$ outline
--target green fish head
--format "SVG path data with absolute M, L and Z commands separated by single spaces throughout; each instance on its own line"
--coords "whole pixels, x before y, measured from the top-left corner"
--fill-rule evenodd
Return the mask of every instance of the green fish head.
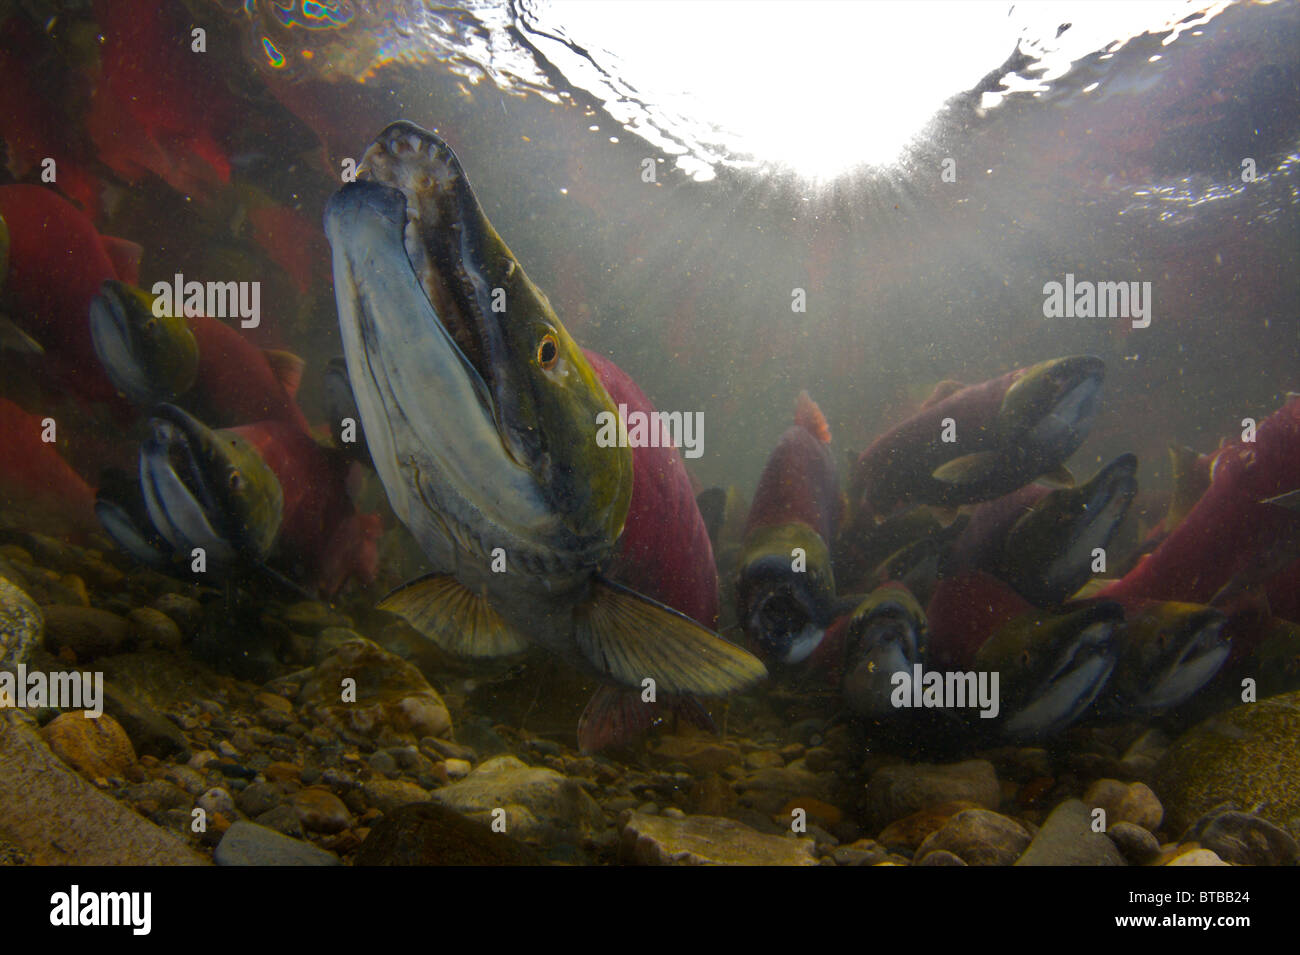
M 114 385 L 135 404 L 146 406 L 172 401 L 190 390 L 197 377 L 199 362 L 198 343 L 183 316 L 156 316 L 153 307 L 155 297 L 149 293 L 115 280 L 107 280 L 90 305 L 90 330 L 96 353 Z
M 1123 644 L 1115 681 L 1127 706 L 1146 711 L 1163 710 L 1185 701 L 1209 681 L 1223 665 L 1231 650 L 1230 639 L 1223 633 L 1228 618 L 1221 612 L 1208 606 L 1170 601 L 1150 604 L 1129 620 L 1124 629 Z
M 1004 395 L 999 415 L 999 428 L 1004 439 L 1027 443 L 1037 455 L 1062 461 L 1077 448 L 1089 431 L 1098 409 L 1100 388 L 1104 377 L 1104 361 L 1093 356 L 1071 356 L 1044 361 L 1028 368 L 1017 378 Z
M 847 707 L 860 716 L 882 720 L 898 712 L 891 703 L 894 673 L 904 672 L 911 676 L 914 665 L 923 662 L 927 655 L 928 629 L 925 614 L 919 603 L 907 589 L 899 586 L 881 586 L 867 596 L 852 613 L 845 638 L 846 664 L 841 695 Z
M 833 609 L 835 587 L 828 548 L 813 528 L 800 522 L 760 528 L 750 533 L 743 553 L 736 587 L 740 622 L 751 645 L 760 658 L 774 663 L 793 665 L 803 662 L 821 643 Z
M 1114 669 L 1117 651 L 1114 636 L 1123 619 L 1123 608 L 1112 602 L 1100 602 L 1070 613 L 1049 616 L 1034 612 L 1016 618 L 995 632 L 975 655 L 975 670 L 999 673 L 1003 734 L 1015 738 L 1033 738 L 1057 732 L 1076 720 L 1096 698 Z
M 1095 548 L 1106 548 L 1113 534 L 1125 516 L 1138 488 L 1136 477 L 1138 459 L 1130 453 L 1115 459 L 1090 480 L 1079 487 L 1055 490 L 1043 496 L 1013 525 L 1007 536 L 1001 561 L 1001 574 L 1027 599 L 1039 606 L 1062 603 L 1082 587 L 1090 577 Z
M 257 563 L 267 556 L 274 542 L 282 520 L 283 494 L 279 480 L 255 447 L 232 431 L 214 431 L 177 407 L 161 404 L 150 421 L 150 435 L 141 448 L 140 481 L 150 522 L 175 550 L 187 556 L 193 547 L 203 547 L 209 559 L 221 564 Z
M 607 554 L 622 531 L 632 490 L 632 456 L 625 440 L 602 441 L 601 421 L 611 421 L 624 437 L 615 405 L 551 306 L 489 222 L 453 150 L 436 135 L 405 121 L 388 126 L 364 155 L 356 182 L 346 185 L 329 201 L 324 222 L 333 248 L 336 292 L 348 369 L 371 454 L 395 510 L 440 566 L 468 549 L 480 555 L 498 545 L 526 563 L 592 566 Z

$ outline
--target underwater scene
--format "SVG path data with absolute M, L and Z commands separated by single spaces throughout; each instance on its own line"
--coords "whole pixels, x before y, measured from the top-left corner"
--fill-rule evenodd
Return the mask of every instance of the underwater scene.
M 356 0 L 0 0 L 0 863 L 13 866 L 294 865 L 1291 866 L 1300 853 L 1300 2 L 780 3 Z M 107 910 L 75 886 L 50 914 L 53 924 L 101 924 Z

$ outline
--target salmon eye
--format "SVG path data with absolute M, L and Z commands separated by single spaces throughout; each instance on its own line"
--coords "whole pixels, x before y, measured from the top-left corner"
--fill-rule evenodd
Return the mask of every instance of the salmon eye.
M 230 490 L 237 492 L 241 491 L 244 486 L 244 480 L 241 473 L 237 470 L 229 472 L 228 483 Z
M 554 367 L 558 358 L 558 345 L 554 336 L 547 334 L 542 339 L 538 347 L 537 354 L 538 363 L 543 370 L 549 370 Z

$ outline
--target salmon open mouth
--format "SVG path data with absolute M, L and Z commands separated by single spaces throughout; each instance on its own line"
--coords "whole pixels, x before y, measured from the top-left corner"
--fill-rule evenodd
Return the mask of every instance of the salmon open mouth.
M 400 120 L 386 128 L 368 149 L 358 167 L 357 181 L 375 183 L 400 191 L 405 203 L 402 239 L 411 267 L 441 324 L 485 383 L 492 379 L 492 358 L 498 356 L 503 346 L 499 329 L 492 320 L 492 289 L 481 267 L 485 252 L 485 229 L 490 229 L 482 216 L 457 157 L 443 140 L 411 123 Z

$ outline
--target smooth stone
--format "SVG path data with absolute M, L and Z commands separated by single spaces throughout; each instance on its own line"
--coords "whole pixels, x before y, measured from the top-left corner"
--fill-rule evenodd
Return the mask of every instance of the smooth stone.
M 967 809 L 955 814 L 939 829 L 926 838 L 916 850 L 916 857 L 922 859 L 932 852 L 943 850 L 958 856 L 966 865 L 1011 865 L 1029 845 L 1032 838 L 1029 832 L 1015 820 L 986 809 Z
M 240 821 L 231 824 L 214 851 L 214 863 L 223 866 L 331 866 L 341 864 L 337 856 L 315 846 L 255 823 Z
M 831 853 L 832 859 L 839 865 L 852 866 L 873 865 L 888 858 L 889 854 L 884 846 L 872 840 L 861 840 L 852 844 L 835 847 Z
M 782 767 L 786 764 L 784 758 L 777 752 L 769 750 L 755 750 L 744 757 L 744 764 L 748 769 L 758 770 L 770 767 Z M 723 768 L 719 765 L 718 769 Z
M 787 802 L 774 816 L 774 821 L 784 825 L 792 822 L 795 810 L 802 810 L 807 818 L 827 826 L 835 826 L 843 819 L 843 813 L 839 808 L 827 802 L 811 797 L 795 797 Z
M 155 779 L 127 787 L 125 795 L 128 800 L 143 812 L 150 813 L 181 808 L 189 808 L 192 801 L 190 795 L 182 788 L 166 780 Z
M 277 783 L 302 780 L 303 769 L 295 763 L 280 761 L 276 761 L 271 763 L 263 770 L 263 774 L 270 783 Z
M 473 748 L 449 740 L 432 737 L 424 737 L 419 742 L 420 749 L 434 761 L 454 759 L 462 760 L 472 764 L 479 758 Z
M 202 619 L 202 605 L 195 599 L 176 593 L 162 594 L 152 602 L 152 608 L 166 615 L 178 628 L 185 639 L 192 638 L 197 632 Z
M 111 683 L 104 683 L 104 712 L 116 719 L 130 739 L 137 754 L 141 756 L 147 755 L 162 759 L 174 756 L 183 761 L 188 761 L 190 757 L 189 745 L 185 736 L 173 722 L 161 714 L 136 700 Z
M 363 638 L 346 642 L 315 667 L 299 694 L 299 703 L 315 707 L 331 726 L 376 738 L 391 736 L 410 739 L 445 735 L 451 731 L 451 717 L 442 699 L 415 666 Z M 343 702 L 342 697 L 343 679 L 355 679 L 356 702 Z
M 81 662 L 116 653 L 123 649 L 130 639 L 132 628 L 128 621 L 114 613 L 89 607 L 54 604 L 44 607 L 46 631 L 45 645 L 53 654 L 65 649 L 71 650 Z
M 468 760 L 451 758 L 444 761 L 444 763 L 448 777 L 452 779 L 458 779 L 463 778 L 472 772 L 473 766 Z
M 346 806 L 340 798 L 327 790 L 315 788 L 306 788 L 293 793 L 289 798 L 290 803 L 298 814 L 305 828 L 309 831 L 331 834 L 339 832 L 349 827 L 352 823 L 352 817 Z
M 189 765 L 172 765 L 166 768 L 164 777 L 179 786 L 192 796 L 197 796 L 206 790 L 208 786 L 202 774 L 188 766 Z
M 1151 773 L 1169 747 L 1170 739 L 1158 729 L 1150 729 L 1129 746 L 1121 758 L 1121 765 L 1136 775 L 1146 777 Z
M 179 650 L 183 643 L 183 637 L 180 629 L 174 621 L 161 611 L 148 607 L 132 609 L 127 616 L 134 630 L 135 637 L 142 642 L 151 643 L 159 647 L 172 650 Z
M 633 813 L 623 828 L 620 846 L 620 860 L 643 865 L 787 865 L 802 866 L 818 864 L 813 840 L 764 834 L 734 820 L 719 817 L 693 816 L 678 818 Z
M 1060 804 L 1050 813 L 1024 853 L 1014 864 L 1018 866 L 1045 865 L 1080 865 L 1087 866 L 1110 865 L 1125 865 L 1125 860 L 1109 836 L 1091 829 L 1091 810 L 1082 800 L 1072 799 Z
M 95 788 L 56 757 L 29 723 L 0 712 L 0 828 L 4 840 L 22 848 L 31 864 L 107 866 L 136 865 L 183 865 L 208 864 L 206 859 L 186 846 L 181 840 Z
M 283 834 L 293 837 L 303 836 L 304 830 L 301 819 L 294 807 L 286 803 L 276 806 L 257 816 L 256 821 L 261 825 L 275 830 Z
M 91 780 L 125 775 L 136 762 L 136 756 L 129 738 L 120 725 L 111 717 L 105 714 L 95 719 L 84 715 L 84 711 L 64 712 L 42 728 L 41 735 L 50 749 L 66 763 Z
M 18 585 L 0 576 L 0 669 L 13 669 L 28 661 L 33 650 L 41 646 L 45 627 L 44 617 L 39 607 Z
M 1160 853 L 1160 844 L 1154 835 L 1148 830 L 1131 822 L 1121 821 L 1108 827 L 1107 834 L 1127 861 L 1133 865 L 1143 865 L 1155 859 Z
M 896 764 L 883 767 L 874 773 L 867 784 L 865 806 L 867 829 L 878 832 L 890 823 L 930 806 L 958 801 L 969 802 L 986 809 L 997 809 L 1001 799 L 1001 789 L 993 765 L 985 760 L 970 760 L 954 764 Z
M 398 774 L 399 770 L 396 760 L 389 752 L 381 750 L 372 754 L 367 761 L 372 770 L 386 776 L 394 776 Z
M 514 756 L 499 756 L 485 761 L 466 777 L 430 793 L 433 799 L 473 819 L 490 823 L 493 809 L 517 806 L 527 811 L 523 816 L 523 831 L 508 825 L 508 831 L 522 838 L 541 834 L 544 826 L 575 830 L 584 836 L 604 827 L 604 818 L 598 805 L 579 783 L 550 769 L 529 766 Z
M 1214 852 L 1205 848 L 1197 848 L 1177 856 L 1165 865 L 1170 866 L 1225 866 L 1229 864 L 1224 861 Z
M 318 633 L 312 648 L 312 654 L 313 662 L 318 664 L 332 654 L 340 647 L 349 642 L 367 639 L 360 634 L 353 630 L 341 627 L 326 627 Z
M 283 803 L 285 798 L 281 790 L 275 785 L 265 782 L 254 782 L 248 786 L 234 798 L 238 809 L 246 815 L 252 817 L 256 817 Z
M 405 780 L 374 779 L 363 784 L 362 792 L 366 802 L 387 814 L 406 805 L 429 801 L 429 792 L 420 786 Z
M 1142 782 L 1126 783 L 1112 779 L 1099 779 L 1092 784 L 1084 795 L 1084 802 L 1091 808 L 1102 808 L 1106 814 L 1106 824 L 1108 828 L 1119 822 L 1133 823 L 1151 832 L 1157 831 L 1163 819 L 1164 810 L 1154 792 Z
M 759 769 L 741 778 L 736 784 L 744 803 L 767 815 L 774 814 L 791 799 L 797 797 L 809 797 L 827 804 L 831 797 L 829 780 L 794 765 L 788 766 L 770 766 Z
M 974 803 L 965 801 L 956 801 L 937 804 L 918 811 L 892 823 L 879 832 L 876 841 L 883 846 L 894 848 L 916 849 L 927 837 L 941 828 L 951 817 L 965 810 L 982 808 Z
M 1233 810 L 1208 813 L 1191 826 L 1182 838 L 1183 842 L 1196 842 L 1228 863 L 1240 865 L 1294 865 L 1300 855 L 1296 840 L 1287 832 L 1256 815 Z
M 682 763 L 693 773 L 700 775 L 719 772 L 727 766 L 742 763 L 742 757 L 735 747 L 702 737 L 665 736 L 661 739 L 654 751 L 656 756 L 668 760 Z
M 196 802 L 196 807 L 204 809 L 209 816 L 220 814 L 230 819 L 237 817 L 237 811 L 234 799 L 226 789 L 219 787 L 214 787 L 201 795 Z
M 425 801 L 394 808 L 375 823 L 356 853 L 354 865 L 438 866 L 545 865 L 545 860 L 523 843 L 436 803 Z
M 963 858 L 948 850 L 942 849 L 936 849 L 928 852 L 923 856 L 918 855 L 918 860 L 914 864 L 918 866 L 967 866 L 968 864 Z
M 1288 832 L 1293 838 L 1300 838 L 1300 747 L 1294 742 L 1300 738 L 1300 690 L 1240 705 L 1208 719 L 1183 734 L 1170 747 L 1156 767 L 1152 786 L 1161 795 L 1169 831 L 1182 832 L 1211 810 L 1227 804 L 1243 807 L 1258 807 L 1258 816 Z

